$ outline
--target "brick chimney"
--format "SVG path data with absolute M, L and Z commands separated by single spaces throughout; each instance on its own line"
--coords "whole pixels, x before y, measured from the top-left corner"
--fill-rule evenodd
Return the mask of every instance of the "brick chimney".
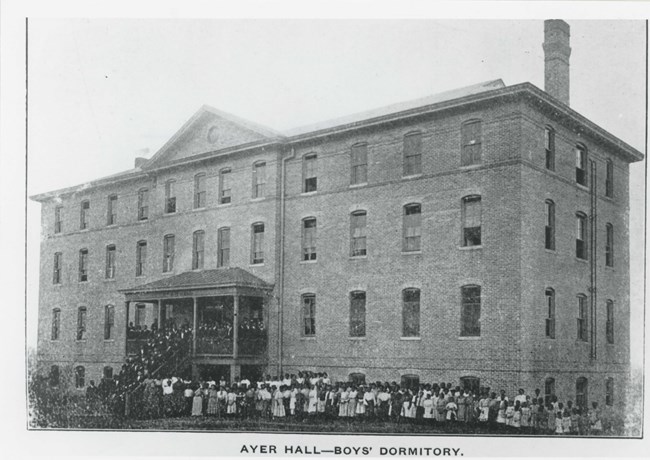
M 544 39 L 543 48 L 545 56 L 545 84 L 544 88 L 547 93 L 565 104 L 569 105 L 570 99 L 570 73 L 569 60 L 571 52 L 570 43 L 570 27 L 565 21 L 554 19 L 544 21 Z

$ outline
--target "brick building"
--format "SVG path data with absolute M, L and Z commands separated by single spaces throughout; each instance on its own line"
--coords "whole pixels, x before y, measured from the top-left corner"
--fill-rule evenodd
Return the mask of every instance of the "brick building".
M 644 155 L 569 108 L 569 28 L 563 20 L 545 22 L 546 92 L 529 83 L 507 86 L 498 80 L 317 125 L 280 133 L 208 107 L 201 108 L 150 160 L 138 158 L 134 169 L 85 184 L 32 197 L 42 203 L 42 223 L 38 347 L 39 367 L 45 372 L 68 373 L 80 389 L 88 380 L 108 377 L 139 344 L 129 330 L 174 323 L 192 326 L 192 349 L 185 362 L 199 376 L 277 374 L 305 369 L 326 371 L 336 380 L 446 381 L 514 390 L 521 387 L 574 400 L 612 402 L 629 373 L 629 302 L 628 167 Z

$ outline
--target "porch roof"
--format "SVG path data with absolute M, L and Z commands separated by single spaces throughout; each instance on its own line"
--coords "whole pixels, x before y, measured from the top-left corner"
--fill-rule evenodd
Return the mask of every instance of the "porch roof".
M 172 276 L 166 277 L 159 280 L 130 288 L 118 290 L 125 294 L 164 292 L 180 290 L 186 291 L 193 290 L 229 288 L 245 288 L 268 291 L 273 289 L 273 284 L 267 282 L 245 270 L 238 267 L 233 267 L 229 268 L 225 268 L 191 271 Z

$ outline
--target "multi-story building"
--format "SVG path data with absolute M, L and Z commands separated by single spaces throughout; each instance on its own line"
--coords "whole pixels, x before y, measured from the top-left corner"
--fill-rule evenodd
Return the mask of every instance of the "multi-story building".
M 498 80 L 281 134 L 208 107 L 201 108 L 151 159 L 136 159 L 135 169 L 81 185 L 35 196 L 42 205 L 42 227 L 38 359 L 42 371 L 59 373 L 67 369 L 80 389 L 91 378 L 109 377 L 139 343 L 129 331 L 175 323 L 193 328 L 192 348 L 187 363 L 200 376 L 276 374 L 306 369 L 327 371 L 335 380 L 445 381 L 507 389 L 536 388 L 584 403 L 588 399 L 611 404 L 625 382 L 629 368 L 629 298 L 628 167 L 644 155 L 569 108 L 569 28 L 564 21 L 545 22 L 546 92 L 528 83 L 506 86 Z

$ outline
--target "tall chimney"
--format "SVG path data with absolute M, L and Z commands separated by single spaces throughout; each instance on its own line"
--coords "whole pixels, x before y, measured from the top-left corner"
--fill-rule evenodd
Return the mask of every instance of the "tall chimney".
M 545 91 L 552 96 L 569 106 L 570 98 L 570 73 L 569 60 L 571 52 L 570 43 L 570 27 L 565 21 L 555 19 L 553 20 L 545 20 L 544 25 L 544 41 L 543 46 L 545 57 Z

